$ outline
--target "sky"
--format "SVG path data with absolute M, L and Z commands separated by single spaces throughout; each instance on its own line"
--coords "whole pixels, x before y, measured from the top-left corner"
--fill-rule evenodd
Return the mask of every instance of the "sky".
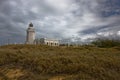
M 8 40 L 12 43 L 21 43 L 25 42 L 26 38 L 26 29 L 27 29 L 30 22 L 32 22 L 35 28 L 36 32 L 36 38 L 53 38 L 62 40 L 69 39 L 74 41 L 76 40 L 85 41 L 89 41 L 99 36 L 107 36 L 111 35 L 113 37 L 118 38 L 120 35 L 120 0 L 0 0 L 0 44 L 6 43 L 9 41 Z

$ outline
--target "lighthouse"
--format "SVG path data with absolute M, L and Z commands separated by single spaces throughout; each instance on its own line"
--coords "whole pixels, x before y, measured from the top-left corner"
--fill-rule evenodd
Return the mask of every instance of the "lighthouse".
M 35 29 L 32 23 L 30 23 L 26 31 L 27 32 L 26 39 L 26 44 L 35 44 Z

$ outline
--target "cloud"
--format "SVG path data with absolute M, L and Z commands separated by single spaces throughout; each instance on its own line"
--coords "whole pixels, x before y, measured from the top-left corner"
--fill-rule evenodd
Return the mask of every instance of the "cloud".
M 33 22 L 37 34 L 36 38 L 46 37 L 51 38 L 59 38 L 57 39 L 66 38 L 72 38 L 72 36 L 76 36 L 81 38 L 79 39 L 82 40 L 89 38 L 93 38 L 97 36 L 95 35 L 102 34 L 107 34 L 104 32 L 114 33 L 119 34 L 120 28 L 120 7 L 119 0 L 90 0 L 92 1 L 88 0 L 26 0 L 28 1 L 22 0 L 0 0 L 0 32 L 1 36 L 0 37 L 0 41 L 2 40 L 6 40 L 9 38 L 14 38 L 13 41 L 15 43 L 19 36 L 19 38 L 18 42 L 24 42 L 26 38 L 26 30 L 30 22 Z

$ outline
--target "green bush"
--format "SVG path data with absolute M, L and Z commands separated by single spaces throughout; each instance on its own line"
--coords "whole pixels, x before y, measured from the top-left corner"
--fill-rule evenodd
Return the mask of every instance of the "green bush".
M 96 46 L 104 48 L 108 48 L 118 46 L 120 47 L 120 40 L 116 40 L 106 39 L 97 39 L 97 40 L 92 42 L 92 44 L 96 45 Z

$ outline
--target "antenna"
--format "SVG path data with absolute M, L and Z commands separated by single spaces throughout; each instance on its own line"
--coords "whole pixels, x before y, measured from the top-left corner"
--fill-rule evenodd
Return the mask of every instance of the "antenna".
M 8 46 L 10 43 L 10 39 L 8 37 Z

